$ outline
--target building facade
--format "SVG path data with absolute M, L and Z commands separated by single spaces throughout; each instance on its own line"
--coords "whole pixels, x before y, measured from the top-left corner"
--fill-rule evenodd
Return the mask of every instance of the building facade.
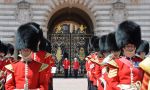
M 115 30 L 117 26 L 121 21 L 126 20 L 132 20 L 141 25 L 142 33 L 142 39 L 146 40 L 150 42 L 150 0 L 0 0 L 0 40 L 7 43 L 13 43 L 14 45 L 15 39 L 15 34 L 19 25 L 31 21 L 35 22 L 41 25 L 41 27 L 44 33 L 45 38 L 52 42 L 52 53 L 55 54 L 58 61 L 58 63 L 63 59 L 62 54 L 67 53 L 68 53 L 69 57 L 69 59 L 74 59 L 72 58 L 77 57 L 81 60 L 83 60 L 86 54 L 87 50 L 86 51 L 88 41 L 91 36 L 95 35 L 100 37 L 101 36 L 109 33 Z

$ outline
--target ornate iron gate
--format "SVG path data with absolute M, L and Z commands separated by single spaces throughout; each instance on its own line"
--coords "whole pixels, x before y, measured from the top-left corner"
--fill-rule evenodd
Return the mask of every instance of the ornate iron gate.
M 75 57 L 79 59 L 81 68 L 80 71 L 82 74 L 84 71 L 84 65 L 85 61 L 83 60 L 87 54 L 87 48 L 88 40 L 91 38 L 92 34 L 84 34 L 86 33 L 74 34 L 73 33 L 65 34 L 66 33 L 61 34 L 56 33 L 54 34 L 50 34 L 49 33 L 48 38 L 51 42 L 52 49 L 51 53 L 52 52 L 55 56 L 56 54 L 57 64 L 59 68 L 58 73 L 61 73 L 62 69 L 61 64 L 62 60 L 64 59 L 63 56 L 64 53 L 68 53 L 70 61 L 72 61 Z M 71 69 L 70 72 L 71 74 Z
M 69 58 L 71 63 L 72 61 L 75 57 L 78 58 L 78 59 L 80 63 L 81 68 L 80 71 L 82 73 L 84 69 L 83 70 L 84 66 L 84 62 L 85 63 L 84 59 L 87 54 L 87 47 L 88 41 L 91 37 L 94 34 L 88 34 L 90 30 L 88 30 L 87 26 L 82 24 L 77 23 L 73 21 L 63 21 L 65 22 L 61 22 L 55 26 L 52 30 L 52 31 L 49 32 L 48 39 L 50 40 L 52 48 L 52 54 L 56 56 L 56 63 L 58 64 L 56 64 L 58 68 L 58 72 L 56 73 L 62 73 L 63 69 L 62 66 L 62 62 L 64 59 L 64 54 L 65 56 L 67 52 L 68 58 L 68 60 Z M 70 67 L 70 76 L 71 74 L 71 70 L 72 70 Z

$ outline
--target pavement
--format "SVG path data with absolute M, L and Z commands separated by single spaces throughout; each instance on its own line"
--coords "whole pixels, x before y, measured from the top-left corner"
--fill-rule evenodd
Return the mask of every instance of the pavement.
M 87 84 L 88 86 L 87 82 L 88 84 L 87 79 L 87 78 L 53 78 L 53 90 L 87 90 L 87 86 L 88 88 Z

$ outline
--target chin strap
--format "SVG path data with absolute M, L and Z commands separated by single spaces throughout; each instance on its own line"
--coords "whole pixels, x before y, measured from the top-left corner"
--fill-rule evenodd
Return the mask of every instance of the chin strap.
M 21 55 L 22 57 L 21 61 L 26 61 L 24 62 L 28 61 L 27 62 L 31 60 L 31 58 L 32 52 L 27 56 L 25 57 Z

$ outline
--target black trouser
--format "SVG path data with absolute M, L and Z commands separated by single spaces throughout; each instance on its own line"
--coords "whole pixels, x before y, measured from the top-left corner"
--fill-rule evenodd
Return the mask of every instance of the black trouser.
M 53 90 L 53 78 L 50 78 L 48 85 L 48 90 Z
M 74 75 L 76 79 L 78 75 L 78 69 L 74 69 Z
M 91 87 L 92 89 L 91 82 L 88 77 L 88 90 L 92 90 Z
M 64 69 L 64 74 L 67 79 L 68 76 L 68 69 Z
M 97 86 L 95 86 L 93 85 L 93 81 L 90 81 L 88 77 L 88 90 L 98 90 Z
M 96 86 L 92 84 L 92 89 L 90 90 L 97 90 L 98 89 L 97 86 Z

